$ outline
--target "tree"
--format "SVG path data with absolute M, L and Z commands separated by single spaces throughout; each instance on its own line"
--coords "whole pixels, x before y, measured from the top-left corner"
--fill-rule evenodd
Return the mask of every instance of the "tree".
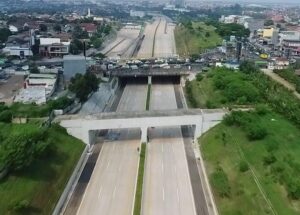
M 257 67 L 255 67 L 254 63 L 250 61 L 243 61 L 240 65 L 239 67 L 240 71 L 244 73 L 249 74 L 257 73 L 259 71 Z
M 264 25 L 265 26 L 270 26 L 274 25 L 274 24 L 273 20 L 265 20 Z
M 88 34 L 87 32 L 82 30 L 82 28 L 78 25 L 77 24 L 74 28 L 73 33 L 72 35 L 74 39 L 85 39 L 89 38 Z
M 88 72 L 83 75 L 81 74 L 76 74 L 75 77 L 71 78 L 71 82 L 69 86 L 69 90 L 74 93 L 75 93 L 76 97 L 82 102 L 85 102 L 88 98 L 89 94 L 98 90 L 98 85 L 99 83 L 97 78 L 94 73 Z
M 12 33 L 9 29 L 5 28 L 1 28 L 0 31 L 0 41 L 1 43 L 5 43 L 7 41 L 8 37 L 12 35 Z
M 95 49 L 96 48 L 100 48 L 102 44 L 102 39 L 98 38 L 96 38 L 96 39 L 92 41 L 92 43 Z
M 36 64 L 35 63 L 31 63 L 33 64 L 30 64 L 29 69 L 30 73 L 35 74 L 41 73 L 40 72 Z
M 56 24 L 53 29 L 55 30 L 53 31 L 60 32 L 62 31 L 61 25 L 57 24 Z
M 26 128 L 21 129 L 16 133 L 11 135 L 6 139 L 4 141 L 1 145 L 0 152 L 0 164 L 5 167 L 12 171 L 19 170 L 31 164 L 33 160 L 41 154 L 45 150 L 48 145 L 48 143 L 46 140 L 47 135 L 45 130 L 37 127 L 32 128 L 24 129 Z
M 46 25 L 44 24 L 40 24 L 39 27 L 40 31 L 45 32 L 47 32 L 48 29 Z
M 82 52 L 84 48 L 84 47 L 83 43 L 79 40 L 77 39 L 75 39 L 71 42 L 70 47 L 70 53 L 74 54 L 75 55 L 76 55 Z

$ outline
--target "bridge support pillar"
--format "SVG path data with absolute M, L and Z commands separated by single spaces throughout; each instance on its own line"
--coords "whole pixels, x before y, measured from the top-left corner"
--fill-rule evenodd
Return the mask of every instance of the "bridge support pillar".
M 82 133 L 82 141 L 88 145 L 91 146 L 91 134 L 89 130 L 81 129 L 83 130 Z
M 152 84 L 152 76 L 148 76 L 148 85 Z
M 197 124 L 195 125 L 194 138 L 194 142 L 197 142 L 197 140 L 202 134 L 202 125 L 201 124 Z
M 141 142 L 143 143 L 147 143 L 148 141 L 148 128 L 146 127 L 142 127 L 141 130 Z

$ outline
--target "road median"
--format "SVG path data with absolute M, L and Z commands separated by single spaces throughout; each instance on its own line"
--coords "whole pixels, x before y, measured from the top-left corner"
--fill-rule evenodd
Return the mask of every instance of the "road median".
M 139 163 L 138 174 L 136 190 L 135 197 L 134 208 L 133 215 L 139 215 L 141 214 L 142 196 L 143 190 L 144 172 L 145 161 L 146 149 L 146 144 L 142 142 L 141 147 Z

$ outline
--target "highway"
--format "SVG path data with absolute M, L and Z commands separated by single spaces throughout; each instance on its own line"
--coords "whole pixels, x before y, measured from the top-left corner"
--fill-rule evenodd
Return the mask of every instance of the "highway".
M 147 146 L 146 164 L 144 182 L 142 208 L 142 215 L 163 215 L 167 214 L 178 215 L 196 215 L 194 200 L 189 175 L 183 140 L 180 127 L 165 127 L 163 128 L 150 128 L 149 135 L 150 141 Z M 150 109 L 155 110 L 176 109 L 177 107 L 174 88 L 173 84 L 162 84 L 153 82 L 150 104 Z
M 138 53 L 137 57 L 141 58 L 162 57 L 173 57 L 176 53 L 176 48 L 174 34 L 175 25 L 171 23 L 168 23 L 166 19 L 163 17 L 159 17 L 152 23 L 147 23 L 144 33 L 145 37 L 141 45 L 141 47 Z M 154 51 L 153 48 L 153 44 L 154 46 Z
M 154 57 L 174 57 L 174 56 L 176 53 L 176 49 L 174 33 L 175 25 L 171 23 L 168 23 L 167 20 L 162 18 L 156 34 L 155 41 L 154 53 Z
M 139 29 L 134 29 L 122 28 L 121 30 L 117 32 L 117 36 L 114 41 L 108 44 L 101 52 L 107 56 L 111 58 L 115 58 L 122 57 L 126 58 L 131 57 L 132 52 L 133 52 L 135 47 L 134 45 L 139 35 L 140 31 Z
M 137 56 L 139 58 L 151 58 L 152 56 L 153 45 L 153 41 L 155 37 L 155 31 L 158 27 L 160 23 L 160 19 L 156 19 L 155 21 L 151 23 L 147 23 L 146 28 L 145 26 L 144 34 L 145 36 Z
M 111 139 L 116 139 L 104 143 L 89 183 L 86 189 L 81 203 L 77 212 L 78 215 L 97 215 L 101 214 L 106 215 L 114 215 L 118 214 L 127 215 L 131 215 L 132 213 L 134 202 L 135 188 L 139 156 L 136 149 L 140 146 L 140 129 L 132 130 L 125 129 L 121 130 L 109 132 Z M 129 83 L 126 86 L 117 109 L 117 111 L 133 111 L 144 110 L 146 101 L 147 88 L 147 84 L 133 84 Z

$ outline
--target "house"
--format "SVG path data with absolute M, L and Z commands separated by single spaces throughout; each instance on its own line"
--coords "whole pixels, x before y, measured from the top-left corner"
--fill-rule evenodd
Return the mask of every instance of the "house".
M 288 59 L 283 57 L 279 57 L 277 58 L 276 58 L 272 60 L 273 62 L 273 68 L 276 69 L 280 70 L 281 69 L 286 69 L 289 65 L 290 64 Z
M 89 36 L 90 37 L 94 35 L 97 31 L 97 26 L 95 24 L 91 23 L 83 23 L 79 26 L 81 26 L 82 30 L 87 31 L 87 32 Z
M 59 38 L 40 38 L 39 52 L 41 56 L 48 57 L 61 57 L 69 53 L 70 41 L 66 42 L 61 41 L 61 39 Z
M 297 31 L 282 31 L 280 35 L 280 43 L 282 51 L 286 54 L 284 55 L 288 57 L 291 56 L 300 56 L 300 33 Z
M 3 48 L 3 53 L 4 53 L 10 56 L 17 56 L 21 58 L 32 56 L 33 54 L 31 50 L 31 46 L 33 45 L 33 41 L 31 32 L 24 32 L 21 34 L 9 36 L 4 49 Z

